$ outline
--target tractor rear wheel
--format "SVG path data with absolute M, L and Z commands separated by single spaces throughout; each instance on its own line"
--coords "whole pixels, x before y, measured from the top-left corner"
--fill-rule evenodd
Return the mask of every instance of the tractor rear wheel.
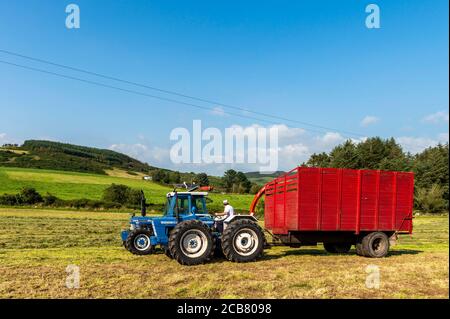
M 265 236 L 260 226 L 259 226 L 253 221 L 246 219 L 238 219 L 228 224 L 222 235 L 221 242 L 223 253 L 228 260 L 235 262 L 245 262 L 254 261 L 263 254 L 265 243 Z
M 153 234 L 150 230 L 144 229 L 137 229 L 132 231 L 131 231 L 126 240 L 124 245 L 130 252 L 136 255 L 145 255 L 153 253 L 154 249 L 154 245 L 151 245 L 150 238 Z
M 328 253 L 336 253 L 340 254 L 347 253 L 350 251 L 352 244 L 350 243 L 325 243 L 323 244 L 325 249 Z
M 179 223 L 171 232 L 169 238 L 169 247 L 172 257 L 181 264 L 186 265 L 195 265 L 203 263 L 210 260 L 213 256 L 215 243 L 211 230 L 203 222 L 196 220 L 190 220 Z
M 223 258 L 224 256 L 221 245 L 221 239 L 218 237 L 217 236 L 215 240 L 215 244 L 214 257 L 217 258 Z
M 171 259 L 173 259 L 173 257 L 171 253 L 169 248 L 168 247 L 164 247 L 163 249 L 166 256 L 170 258 Z

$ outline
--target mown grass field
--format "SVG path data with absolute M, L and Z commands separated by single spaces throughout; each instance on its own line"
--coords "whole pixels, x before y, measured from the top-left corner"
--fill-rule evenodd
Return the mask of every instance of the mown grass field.
M 0 194 L 7 193 L 13 194 L 18 192 L 24 187 L 32 187 L 42 194 L 50 193 L 62 199 L 77 199 L 81 198 L 94 199 L 100 199 L 103 193 L 104 189 L 113 183 L 118 184 L 123 184 L 134 188 L 144 190 L 148 203 L 160 205 L 165 203 L 165 194 L 173 189 L 150 181 L 144 181 L 138 176 L 128 175 L 122 171 L 113 171 L 109 172 L 112 176 L 83 173 L 59 171 L 19 168 L 0 167 Z M 208 204 L 209 209 L 213 211 L 219 211 L 223 209 L 222 202 L 223 199 L 228 199 L 237 210 L 247 210 L 254 195 L 247 195 L 210 193 L 210 198 L 212 202 Z
M 219 259 L 207 264 L 190 267 L 182 266 L 160 253 L 148 256 L 133 256 L 122 247 L 119 235 L 120 229 L 127 227 L 127 213 L 85 212 L 0 208 L 0 298 L 449 298 L 449 255 L 448 216 L 419 216 L 414 221 L 415 231 L 413 237 L 402 236 L 388 257 L 381 259 L 370 259 L 356 256 L 354 252 L 342 255 L 329 255 L 320 247 L 305 248 L 275 247 L 267 251 L 263 259 L 253 263 L 238 264 Z M 80 267 L 80 289 L 66 289 L 66 267 L 72 264 Z M 380 271 L 380 289 L 370 289 L 365 286 L 368 265 L 377 265 Z

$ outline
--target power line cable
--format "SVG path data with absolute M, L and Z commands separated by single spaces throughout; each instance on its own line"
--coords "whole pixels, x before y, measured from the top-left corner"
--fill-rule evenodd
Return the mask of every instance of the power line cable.
M 348 135 L 363 137 L 363 135 L 359 133 L 351 132 L 333 128 L 322 126 L 283 117 L 267 113 L 257 111 L 253 111 L 246 108 L 223 103 L 211 100 L 192 96 L 169 90 L 163 89 L 148 85 L 122 79 L 117 77 L 105 75 L 95 72 L 58 63 L 29 56 L 6 50 L 0 49 L 0 52 L 10 55 L 26 59 L 33 61 L 50 65 L 98 77 L 144 88 L 167 94 L 173 95 L 198 101 L 241 111 L 251 113 L 257 115 L 276 119 L 299 124 L 324 130 L 329 130 L 344 133 Z
M 127 89 L 98 82 L 84 79 L 54 72 L 14 63 L 2 60 L 0 60 L 0 63 L 24 69 L 31 71 L 38 72 L 72 80 L 107 88 L 116 90 L 137 95 L 157 99 L 168 102 L 180 104 L 214 112 L 215 110 L 214 108 L 206 107 L 191 103 L 158 96 L 145 93 L 133 90 Z M 226 111 L 223 111 L 223 113 L 237 117 L 241 117 L 254 120 L 259 122 L 263 122 L 274 125 L 280 124 L 280 123 L 273 121 L 258 118 L 242 114 L 239 114 Z M 312 131 L 318 133 L 323 133 L 323 131 L 309 129 L 307 130 Z M 343 137 L 350 138 L 352 137 L 344 136 Z

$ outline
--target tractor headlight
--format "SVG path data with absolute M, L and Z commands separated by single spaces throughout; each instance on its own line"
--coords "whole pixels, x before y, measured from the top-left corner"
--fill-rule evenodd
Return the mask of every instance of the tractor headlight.
M 130 230 L 135 230 L 135 228 L 136 228 L 134 223 L 131 223 L 130 226 Z

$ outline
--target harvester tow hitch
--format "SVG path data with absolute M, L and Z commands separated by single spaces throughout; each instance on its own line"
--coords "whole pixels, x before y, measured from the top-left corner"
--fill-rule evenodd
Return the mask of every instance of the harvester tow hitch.
M 272 242 L 266 242 L 265 247 L 265 248 L 269 249 L 273 246 L 281 246 L 285 245 L 281 242 L 280 238 L 275 235 L 267 229 L 265 228 L 263 228 L 264 232 L 266 232 L 272 238 Z

